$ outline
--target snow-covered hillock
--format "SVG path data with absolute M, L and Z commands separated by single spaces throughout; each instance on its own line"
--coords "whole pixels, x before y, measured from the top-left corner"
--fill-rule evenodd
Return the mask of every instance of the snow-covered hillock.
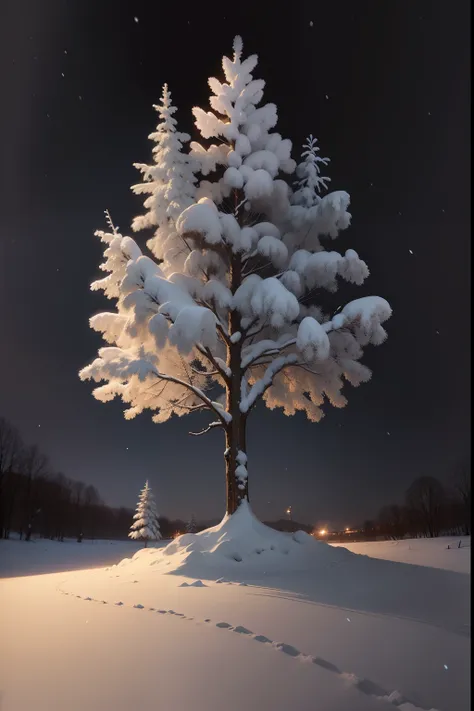
M 187 533 L 177 538 L 162 549 L 150 549 L 137 552 L 132 559 L 127 559 L 120 564 L 140 567 L 144 564 L 155 565 L 166 568 L 163 572 L 176 572 L 182 575 L 204 578 L 218 574 L 232 577 L 259 572 L 268 575 L 276 573 L 284 577 L 286 573 L 309 570 L 315 571 L 346 560 L 354 555 L 345 549 L 332 547 L 324 542 L 318 541 L 302 530 L 292 534 L 277 531 L 266 526 L 256 518 L 247 502 L 243 500 L 236 513 L 231 516 L 226 515 L 220 524 L 196 534 Z

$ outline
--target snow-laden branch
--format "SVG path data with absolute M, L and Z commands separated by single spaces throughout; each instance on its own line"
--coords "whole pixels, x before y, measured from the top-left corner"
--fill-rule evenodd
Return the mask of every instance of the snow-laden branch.
M 222 422 L 218 421 L 215 421 L 210 423 L 207 427 L 202 430 L 198 432 L 189 432 L 190 435 L 195 436 L 199 436 L 203 435 L 207 433 L 213 429 L 220 427 L 221 428 L 223 427 Z
M 290 354 L 275 359 L 268 367 L 265 371 L 263 377 L 255 382 L 246 396 L 241 399 L 240 406 L 240 411 L 245 414 L 251 409 L 259 398 L 261 398 L 266 391 L 273 383 L 274 377 L 287 366 L 295 363 L 299 360 L 297 354 Z

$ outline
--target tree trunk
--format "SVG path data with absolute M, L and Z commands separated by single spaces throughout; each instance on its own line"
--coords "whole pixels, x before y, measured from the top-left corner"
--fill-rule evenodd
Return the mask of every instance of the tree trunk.
M 236 470 L 239 465 L 238 458 L 239 451 L 246 453 L 246 425 L 247 415 L 240 412 L 242 372 L 241 374 L 241 360 L 242 344 L 240 340 L 235 343 L 228 344 L 227 365 L 231 373 L 230 380 L 227 385 L 227 396 L 226 407 L 232 418 L 231 422 L 226 426 L 226 448 L 225 452 L 226 474 L 226 513 L 230 515 L 236 511 L 242 499 L 248 499 L 248 479 L 244 482 L 236 477 Z M 232 258 L 231 269 L 231 290 L 233 294 L 241 284 L 242 276 L 242 269 L 241 258 L 237 255 Z M 239 313 L 231 310 L 228 321 L 229 335 L 233 335 L 241 330 Z

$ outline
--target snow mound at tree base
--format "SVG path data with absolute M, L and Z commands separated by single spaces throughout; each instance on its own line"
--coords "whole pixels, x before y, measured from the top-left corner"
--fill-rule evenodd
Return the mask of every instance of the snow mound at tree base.
M 122 561 L 121 565 L 126 564 L 155 565 L 166 568 L 162 572 L 175 573 L 192 577 L 214 577 L 216 573 L 224 573 L 232 578 L 251 575 L 253 571 L 266 574 L 318 570 L 343 562 L 355 555 L 343 548 L 334 548 L 326 543 L 317 540 L 301 530 L 293 534 L 280 532 L 266 526 L 255 517 L 248 504 L 245 500 L 231 517 L 226 515 L 219 525 L 196 534 L 187 533 L 179 537 L 162 549 L 147 549 L 137 552 L 131 560 Z

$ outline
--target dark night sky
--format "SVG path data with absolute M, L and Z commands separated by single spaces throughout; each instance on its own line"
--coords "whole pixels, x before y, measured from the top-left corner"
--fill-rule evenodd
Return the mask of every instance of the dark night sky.
M 231 53 L 233 35 L 242 34 L 246 53 L 258 53 L 261 61 L 254 76 L 267 80 L 265 99 L 278 104 L 278 131 L 293 140 L 295 158 L 307 133 L 319 137 L 323 154 L 330 156 L 331 188 L 350 191 L 353 224 L 334 248 L 355 247 L 373 273 L 364 286 L 340 294 L 350 299 L 374 292 L 388 299 L 394 310 L 387 343 L 367 352 L 365 361 L 374 371 L 372 382 L 357 389 L 345 388 L 350 404 L 343 410 L 327 409 L 321 424 L 308 423 L 302 415 L 291 418 L 259 408 L 250 423 L 249 446 L 252 506 L 262 518 L 278 518 L 291 503 L 297 520 L 349 526 L 375 514 L 381 505 L 401 498 L 412 478 L 427 473 L 446 480 L 454 465 L 468 453 L 470 412 L 469 2 L 460 0 L 450 6 L 440 0 L 383 2 L 293 2 L 290 14 L 267 2 L 206 5 L 191 3 L 110 2 L 37 0 L 5 0 L 1 5 L 0 32 L 2 103 L 0 129 L 2 138 L 0 220 L 0 413 L 15 422 L 28 442 L 38 442 L 65 475 L 95 484 L 108 504 L 132 506 L 147 476 L 164 515 L 218 518 L 224 507 L 223 442 L 219 432 L 193 440 L 186 434 L 197 422 L 189 417 L 154 426 L 148 414 L 126 423 L 119 403 L 104 405 L 92 399 L 90 384 L 80 383 L 76 372 L 94 357 L 101 338 L 89 329 L 88 317 L 110 303 L 87 288 L 97 273 L 102 250 L 93 230 L 103 226 L 103 209 L 108 208 L 124 232 L 142 205 L 128 187 L 139 179 L 131 163 L 150 159 L 151 144 L 146 138 L 157 122 L 151 105 L 159 99 L 163 82 L 169 83 L 182 129 L 192 132 L 191 106 L 207 106 L 207 78 L 219 72 L 222 53 Z

